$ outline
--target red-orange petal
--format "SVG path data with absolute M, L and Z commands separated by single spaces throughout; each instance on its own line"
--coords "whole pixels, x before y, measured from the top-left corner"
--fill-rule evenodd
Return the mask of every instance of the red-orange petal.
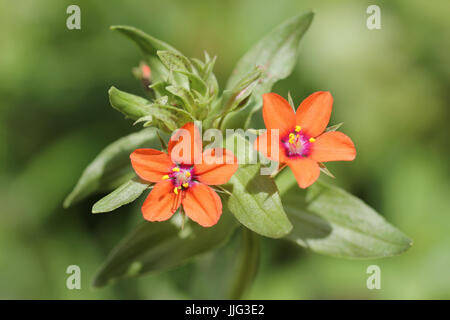
M 205 184 L 210 185 L 218 185 L 225 184 L 232 176 L 238 168 L 238 163 L 236 158 L 234 154 L 230 150 L 224 149 L 215 149 L 206 149 L 203 153 L 202 163 L 194 165 L 194 171 L 197 180 Z
M 273 129 L 278 129 L 280 137 L 281 138 L 289 133 L 294 130 L 296 124 L 295 121 L 295 114 L 292 108 L 289 104 L 284 98 L 277 94 L 273 93 L 267 93 L 263 95 L 263 108 L 262 112 L 265 125 L 268 130 Z
M 296 159 L 290 159 L 287 163 L 289 167 L 292 171 L 295 177 L 300 188 L 307 188 L 317 180 L 320 174 L 320 170 L 319 166 L 316 161 L 308 158 L 300 158 Z
M 284 148 L 281 143 L 280 140 L 281 137 L 271 130 L 267 130 L 267 131 L 257 137 L 254 143 L 253 147 L 260 152 L 266 157 L 272 160 L 277 162 L 284 163 L 288 161 L 288 157 L 286 156 Z
M 192 164 L 201 162 L 202 148 L 202 138 L 198 129 L 193 122 L 189 122 L 179 129 L 172 135 L 168 145 L 168 152 L 173 162 L 181 163 L 186 164 Z
M 329 122 L 332 110 L 333 98 L 330 92 L 318 91 L 307 97 L 299 106 L 296 113 L 296 124 L 301 126 L 303 132 L 312 137 L 316 137 L 324 131 Z
M 215 225 L 218 221 L 222 213 L 222 204 L 220 198 L 215 191 L 205 184 L 199 183 L 195 183 L 186 190 L 182 203 L 184 210 L 188 217 L 199 224 L 204 227 L 209 227 Z
M 169 219 L 176 211 L 180 205 L 182 196 L 182 193 L 175 194 L 173 191 L 174 186 L 171 180 L 167 180 L 165 181 L 159 182 L 155 185 L 150 193 L 144 202 L 142 208 L 141 208 L 144 218 L 149 221 L 164 221 Z
M 326 132 L 321 135 L 317 137 L 315 142 L 311 144 L 311 151 L 309 157 L 314 160 L 319 162 L 336 161 L 351 161 L 355 159 L 356 155 L 356 150 L 354 144 L 350 138 L 346 135 L 341 132 Z
M 165 153 L 158 150 L 152 149 L 137 149 L 131 153 L 130 157 L 132 166 L 138 176 L 144 180 L 152 182 L 157 182 L 161 181 L 162 177 L 168 173 L 173 164 L 169 156 Z

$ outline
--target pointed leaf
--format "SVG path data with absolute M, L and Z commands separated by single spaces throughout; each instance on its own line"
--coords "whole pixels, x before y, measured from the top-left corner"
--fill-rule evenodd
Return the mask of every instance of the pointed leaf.
M 189 72 L 181 71 L 179 72 L 184 75 L 188 78 L 189 82 L 189 86 L 191 90 L 193 90 L 198 91 L 201 95 L 205 95 L 207 92 L 207 86 L 205 82 L 197 75 L 193 73 Z
M 180 86 L 169 86 L 165 88 L 168 91 L 179 98 L 183 103 L 185 107 L 185 108 L 188 112 L 192 113 L 194 109 L 194 98 L 190 92 L 186 89 Z
M 129 26 L 111 26 L 111 30 L 116 30 L 118 31 L 136 43 L 143 53 L 151 69 L 152 73 L 152 81 L 156 82 L 164 80 L 167 76 L 168 72 L 167 68 L 161 63 L 156 54 L 157 50 L 163 50 L 172 52 L 176 54 L 181 54 L 178 50 L 166 43 L 149 35 L 142 31 L 136 28 Z
M 151 104 L 147 115 L 142 117 L 135 121 L 135 123 L 145 122 L 144 127 L 154 123 L 156 119 L 159 121 L 171 132 L 177 129 L 179 126 L 178 120 L 182 117 L 177 116 L 177 112 L 167 109 L 162 106 L 155 104 Z
M 136 177 L 126 182 L 109 194 L 94 204 L 92 209 L 92 213 L 103 213 L 112 211 L 135 200 L 148 188 L 150 184 L 144 182 Z
M 225 147 L 234 152 L 239 164 L 239 168 L 225 186 L 231 193 L 228 199 L 228 206 L 230 210 L 241 223 L 251 230 L 257 233 L 268 237 L 277 238 L 285 236 L 293 228 L 287 217 L 282 205 L 280 195 L 273 179 L 266 175 L 261 175 L 261 165 L 257 163 L 257 158 L 258 154 L 246 137 L 238 132 L 236 132 L 227 136 L 225 140 Z
M 214 227 L 204 228 L 191 221 L 182 229 L 171 221 L 163 222 L 143 222 L 134 231 L 118 244 L 116 248 L 112 251 L 107 260 L 94 279 L 94 286 L 99 287 L 112 283 L 121 278 L 139 276 L 146 273 L 164 270 L 183 264 L 198 255 L 216 248 L 225 243 L 238 225 L 236 221 L 224 206 L 224 211 L 218 223 Z
M 111 105 L 114 108 L 125 115 L 128 118 L 135 120 L 141 118 L 149 113 L 149 106 L 150 102 L 143 98 L 120 90 L 112 86 L 108 92 Z
M 225 90 L 223 95 L 224 107 L 222 114 L 226 114 L 233 111 L 240 109 L 246 106 L 246 102 L 247 103 L 255 88 L 258 84 L 263 74 L 260 68 L 256 67 L 252 71 L 244 75 L 242 79 L 237 83 L 235 87 L 229 90 Z
M 255 89 L 255 97 L 247 107 L 229 115 L 224 127 L 231 128 L 246 128 L 252 115 L 262 107 L 262 94 L 270 91 L 272 87 L 278 80 L 283 79 L 290 75 L 297 60 L 299 45 L 300 41 L 312 22 L 314 14 L 312 12 L 308 12 L 290 19 L 276 28 L 249 50 L 238 62 L 227 83 L 226 89 L 231 89 L 237 84 L 244 74 L 249 73 L 255 66 L 261 66 L 265 72 L 259 84 Z
M 252 231 L 264 236 L 274 238 L 279 238 L 288 234 L 291 230 L 292 226 L 284 211 L 278 191 L 274 181 L 267 175 L 260 175 L 261 168 L 259 164 L 249 165 L 240 165 L 239 168 L 232 177 L 227 185 L 227 189 L 232 193 L 228 200 L 228 206 L 230 210 L 241 223 Z
M 181 72 L 191 72 L 193 71 L 193 67 L 191 62 L 190 62 L 188 58 L 187 58 L 181 54 L 172 52 L 173 51 L 157 51 L 157 55 L 158 55 L 161 61 L 166 67 L 168 69 L 172 71 Z
M 135 175 L 132 169 L 129 157 L 132 151 L 138 148 L 147 147 L 158 148 L 159 142 L 156 133 L 156 129 L 152 128 L 148 128 L 121 138 L 109 145 L 102 151 L 98 155 L 84 171 L 72 192 L 67 197 L 64 202 L 64 207 L 68 207 L 92 194 L 107 190 L 113 189 L 131 178 Z
M 302 246 L 323 254 L 340 257 L 353 258 L 373 258 L 386 257 L 402 253 L 411 246 L 412 241 L 396 228 L 390 224 L 374 210 L 362 201 L 354 196 L 339 188 L 318 181 L 306 190 L 299 189 L 297 184 L 287 170 L 278 175 L 276 180 L 281 192 L 284 207 L 294 227 L 292 231 L 286 238 Z

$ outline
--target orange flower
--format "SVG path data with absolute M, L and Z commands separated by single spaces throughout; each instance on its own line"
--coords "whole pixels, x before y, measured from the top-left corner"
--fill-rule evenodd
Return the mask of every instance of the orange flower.
M 324 132 L 328 124 L 332 110 L 333 96 L 328 92 L 320 91 L 312 94 L 302 102 L 295 113 L 287 101 L 282 97 L 274 93 L 263 94 L 263 116 L 267 131 L 258 137 L 253 146 L 270 159 L 287 165 L 291 168 L 300 188 L 306 188 L 316 181 L 320 174 L 318 162 L 337 161 L 350 161 L 355 159 L 356 151 L 353 142 L 347 135 L 337 131 Z M 277 133 L 279 136 L 270 136 Z
M 187 216 L 204 227 L 209 227 L 216 224 L 222 214 L 222 205 L 220 197 L 209 185 L 220 185 L 226 183 L 238 168 L 237 160 L 232 152 L 226 149 L 209 149 L 202 153 L 202 140 L 197 127 L 192 122 L 185 125 L 172 136 L 168 146 L 168 154 L 154 149 L 137 149 L 130 156 L 132 165 L 138 176 L 144 180 L 156 183 L 142 206 L 142 212 L 145 219 L 151 221 L 166 221 L 176 212 L 181 204 Z

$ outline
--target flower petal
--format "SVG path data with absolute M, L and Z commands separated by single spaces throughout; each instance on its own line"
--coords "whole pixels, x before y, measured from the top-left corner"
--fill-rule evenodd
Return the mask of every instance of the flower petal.
M 278 129 L 279 131 L 280 138 L 288 134 L 295 129 L 295 114 L 292 108 L 289 104 L 284 98 L 277 94 L 273 93 L 267 93 L 263 95 L 263 108 L 262 112 L 265 125 L 268 130 L 273 129 Z
M 152 182 L 157 182 L 161 181 L 162 177 L 168 173 L 173 164 L 169 156 L 165 153 L 158 150 L 152 149 L 137 149 L 131 153 L 130 157 L 132 166 L 138 176 L 144 180 Z
M 300 188 L 306 188 L 315 182 L 318 178 L 320 174 L 320 169 L 318 164 L 314 160 L 307 158 L 300 158 L 296 159 L 289 159 L 288 165 L 292 171 L 297 181 Z
M 215 225 L 218 221 L 222 213 L 222 204 L 220 198 L 215 191 L 205 184 L 197 183 L 186 189 L 185 196 L 182 201 L 183 208 L 188 217 L 199 224 L 204 227 L 209 227 Z
M 351 161 L 355 159 L 356 155 L 356 150 L 354 145 L 351 139 L 346 135 L 341 132 L 336 131 L 334 132 L 326 132 L 318 137 L 317 137 L 315 142 L 311 144 L 311 151 L 309 157 L 314 160 L 319 162 L 336 161 Z
M 296 124 L 302 127 L 302 131 L 311 137 L 316 137 L 324 131 L 329 122 L 332 110 L 333 98 L 330 92 L 318 91 L 307 97 L 299 106 L 296 113 Z
M 201 162 L 202 144 L 202 138 L 198 129 L 193 122 L 189 122 L 179 129 L 172 135 L 168 145 L 168 152 L 173 162 L 181 163 L 186 164 L 192 164 Z
M 271 130 L 267 130 L 266 132 L 258 136 L 254 143 L 253 147 L 260 152 L 266 157 L 272 160 L 277 162 L 284 163 L 288 161 L 288 157 L 286 156 L 284 147 L 281 145 L 280 138 L 275 132 Z
M 235 156 L 230 150 L 224 149 L 218 149 L 206 149 L 203 153 L 202 163 L 194 165 L 194 172 L 198 181 L 208 185 L 218 185 L 225 184 L 232 176 L 237 170 L 239 165 Z
M 167 180 L 165 181 L 159 182 L 155 185 L 150 193 L 144 202 L 141 210 L 145 219 L 149 221 L 164 221 L 169 219 L 176 211 L 180 205 L 182 196 L 181 192 L 176 195 L 173 191 L 174 186 L 171 180 Z

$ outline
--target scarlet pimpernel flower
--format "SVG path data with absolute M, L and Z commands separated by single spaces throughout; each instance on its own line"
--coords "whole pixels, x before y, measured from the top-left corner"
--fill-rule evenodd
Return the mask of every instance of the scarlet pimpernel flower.
M 333 98 L 329 92 L 319 91 L 310 95 L 301 103 L 296 112 L 284 98 L 274 93 L 263 94 L 263 117 L 267 130 L 257 138 L 254 146 L 267 157 L 272 160 L 288 165 L 292 171 L 300 187 L 305 188 L 314 183 L 320 175 L 320 168 L 318 163 L 332 161 L 350 161 L 355 159 L 356 151 L 352 140 L 345 134 L 335 131 L 324 132 L 329 122 L 332 110 Z
M 142 206 L 142 212 L 145 219 L 151 221 L 164 221 L 170 218 L 181 205 L 189 218 L 205 227 L 210 227 L 217 223 L 222 213 L 222 205 L 220 197 L 209 185 L 219 185 L 224 184 L 228 181 L 238 168 L 237 160 L 233 153 L 226 149 L 206 149 L 202 154 L 202 140 L 198 129 L 191 121 L 175 132 L 170 139 L 168 147 L 168 153 L 153 149 L 137 149 L 130 156 L 133 168 L 139 177 L 144 180 L 156 183 Z

